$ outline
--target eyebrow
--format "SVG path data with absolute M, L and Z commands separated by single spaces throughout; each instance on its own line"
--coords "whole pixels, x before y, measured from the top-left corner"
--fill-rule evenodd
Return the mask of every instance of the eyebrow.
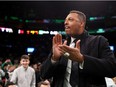
M 63 21 L 70 19 L 70 18 L 77 21 L 78 22 L 80 22 L 80 20 L 75 19 L 71 17 L 67 18 Z

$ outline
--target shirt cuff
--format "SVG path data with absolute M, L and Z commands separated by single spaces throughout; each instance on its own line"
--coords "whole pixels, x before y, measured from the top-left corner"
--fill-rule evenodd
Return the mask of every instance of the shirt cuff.
M 54 61 L 52 58 L 51 60 L 52 64 L 54 64 L 58 61 Z

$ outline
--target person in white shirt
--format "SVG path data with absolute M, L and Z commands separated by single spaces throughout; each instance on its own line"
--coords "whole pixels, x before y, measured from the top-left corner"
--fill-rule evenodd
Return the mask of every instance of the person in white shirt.
M 28 55 L 22 55 L 21 58 L 20 62 L 21 66 L 14 70 L 13 74 L 10 81 L 14 83 L 19 87 L 35 87 L 36 82 L 35 84 L 36 81 L 35 78 L 35 73 L 34 69 L 29 66 L 30 60 L 28 59 L 30 59 Z

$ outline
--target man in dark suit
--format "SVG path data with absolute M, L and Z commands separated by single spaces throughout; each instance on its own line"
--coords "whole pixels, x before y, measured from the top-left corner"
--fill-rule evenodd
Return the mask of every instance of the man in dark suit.
M 87 31 L 85 30 L 86 18 L 85 14 L 79 11 L 73 10 L 72 9 L 66 18 L 64 23 L 65 27 L 65 31 L 68 37 L 63 43 L 62 40 L 62 35 L 58 34 L 53 37 L 53 41 L 52 52 L 49 56 L 48 58 L 43 64 L 41 68 L 41 78 L 44 79 L 50 79 L 51 77 L 53 78 L 52 87 L 106 87 L 105 78 L 103 77 L 112 77 L 116 76 L 116 60 L 112 51 L 110 50 L 108 40 L 104 37 L 100 35 L 98 36 L 89 35 Z

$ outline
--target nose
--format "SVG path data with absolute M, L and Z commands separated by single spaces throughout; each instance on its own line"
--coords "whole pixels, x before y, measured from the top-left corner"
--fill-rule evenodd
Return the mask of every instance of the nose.
M 65 19 L 64 25 L 67 25 L 68 23 L 67 19 L 66 21 Z

